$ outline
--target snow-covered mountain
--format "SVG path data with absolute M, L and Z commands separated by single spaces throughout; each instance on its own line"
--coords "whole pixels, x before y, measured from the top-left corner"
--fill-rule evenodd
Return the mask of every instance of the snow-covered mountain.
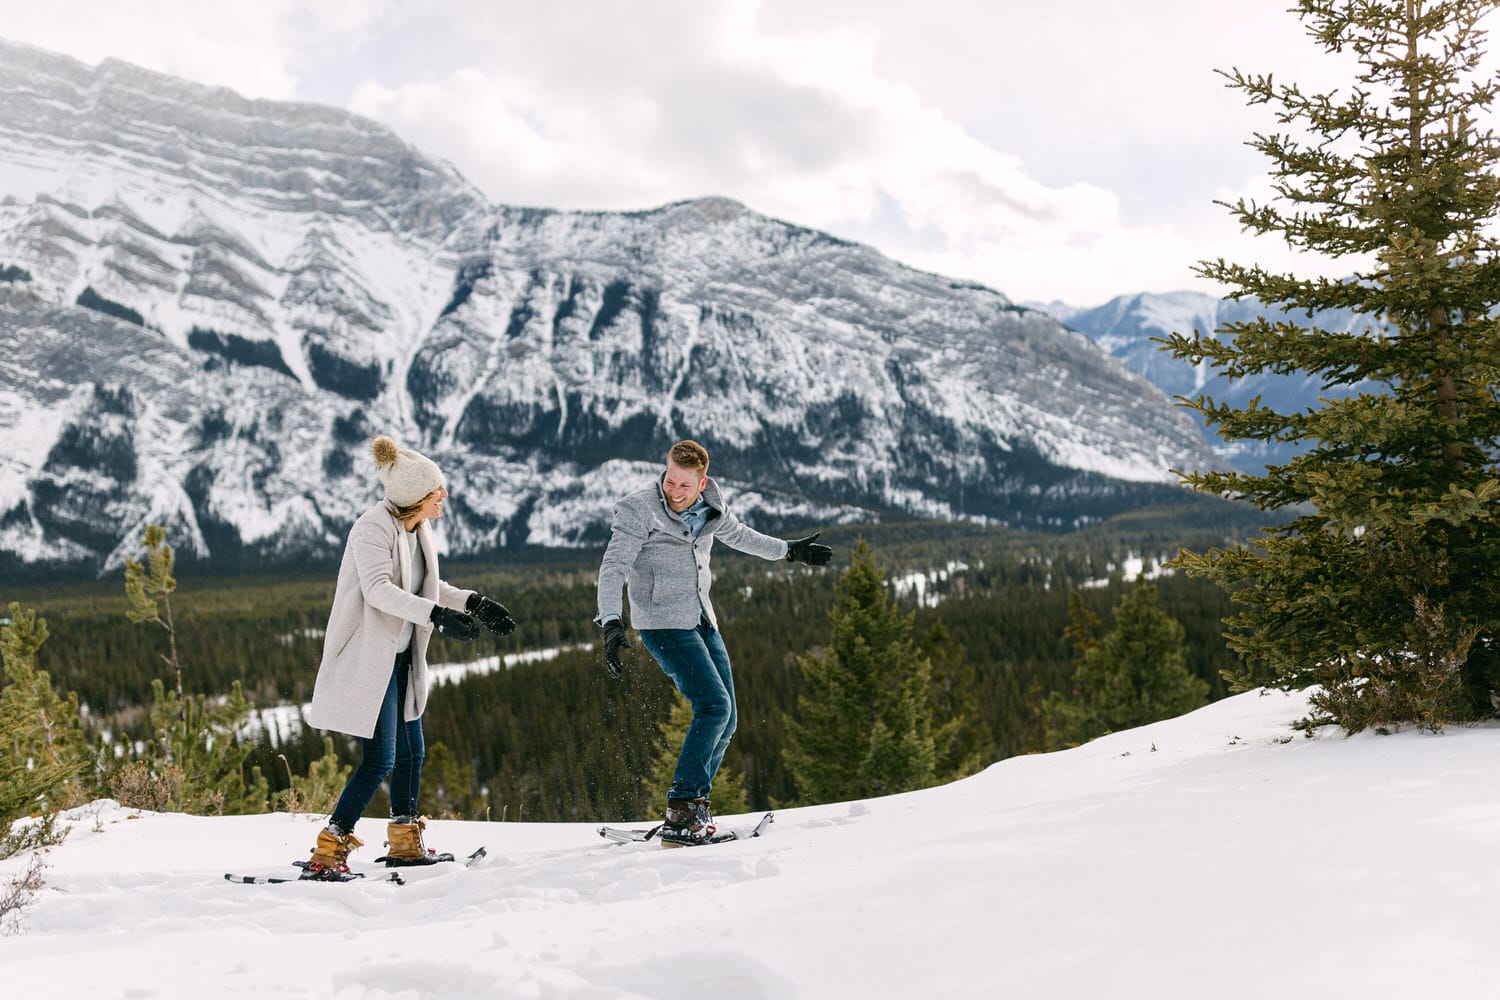
M 1312 322 L 1329 331 L 1364 331 L 1369 319 L 1347 310 L 1321 311 L 1311 321 L 1306 313 L 1267 308 L 1255 298 L 1239 301 L 1186 291 L 1163 294 L 1144 293 L 1119 296 L 1099 307 L 1082 309 L 1055 302 L 1040 307 L 1073 329 L 1083 332 L 1134 372 L 1142 375 L 1170 396 L 1193 398 L 1204 392 L 1216 400 L 1240 407 L 1258 395 L 1264 405 L 1281 412 L 1296 412 L 1317 404 L 1319 398 L 1341 398 L 1374 388 L 1368 384 L 1326 387 L 1319 377 L 1269 374 L 1235 379 L 1225 378 L 1208 365 L 1194 365 L 1173 358 L 1151 339 L 1175 333 L 1215 332 L 1226 324 L 1250 321 L 1261 315 L 1305 326 Z M 1216 438 L 1220 454 L 1248 471 L 1270 463 L 1284 463 L 1304 448 L 1283 443 L 1226 442 Z
M 0 524 L 0 564 L 113 566 L 156 521 L 186 557 L 288 559 L 335 554 L 352 519 L 379 494 L 364 442 L 381 431 L 436 458 L 451 481 L 442 541 L 450 552 L 477 553 L 507 546 L 591 544 L 603 538 L 611 500 L 653 475 L 670 440 L 689 435 L 706 443 L 741 512 L 764 528 L 908 515 L 981 517 L 1007 523 L 1066 525 L 1127 507 L 1171 487 L 1169 470 L 1215 462 L 1198 428 L 1154 387 L 1044 312 L 1018 307 L 997 291 L 912 270 L 871 250 L 710 198 L 634 213 L 564 212 L 493 205 L 459 175 L 371 121 L 321 106 L 255 101 L 108 60 L 98 66 L 0 41 Z

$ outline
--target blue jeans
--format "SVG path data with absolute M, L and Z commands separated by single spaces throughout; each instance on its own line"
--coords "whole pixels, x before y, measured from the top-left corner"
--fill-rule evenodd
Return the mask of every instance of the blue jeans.
M 417 803 L 425 750 L 421 720 L 403 721 L 402 716 L 411 664 L 409 651 L 397 654 L 391 676 L 372 736 L 363 740 L 363 759 L 346 783 L 330 820 L 344 833 L 350 833 L 386 777 L 390 777 L 391 816 L 417 815 Z
M 693 717 L 682 745 L 668 798 L 687 800 L 708 795 L 737 724 L 737 717 L 731 665 L 719 633 L 703 618 L 696 627 L 688 629 L 653 629 L 640 631 L 642 644 L 691 704 Z

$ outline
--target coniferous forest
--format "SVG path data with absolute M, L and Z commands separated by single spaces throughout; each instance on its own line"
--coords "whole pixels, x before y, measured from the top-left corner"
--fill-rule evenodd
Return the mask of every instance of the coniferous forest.
M 818 655 L 832 637 L 829 615 L 840 574 L 863 539 L 883 573 L 897 608 L 911 616 L 911 643 L 931 665 L 935 726 L 959 721 L 961 749 L 981 767 L 1012 755 L 1046 749 L 1037 710 L 1049 693 L 1067 691 L 1077 652 L 1066 635 L 1073 593 L 1108 628 L 1113 611 L 1134 585 L 1122 578 L 1128 559 L 1159 563 L 1185 546 L 1213 547 L 1252 538 L 1266 522 L 1263 515 L 1242 506 L 1184 493 L 1180 505 L 1131 513 L 1066 535 L 1035 534 L 954 522 L 917 522 L 826 529 L 823 539 L 835 547 L 834 565 L 819 570 L 766 562 L 716 547 L 714 598 L 735 671 L 740 723 L 725 766 L 740 774 L 752 809 L 794 802 L 799 794 L 784 761 L 788 719 L 804 689 L 798 658 Z M 425 717 L 428 757 L 422 805 L 429 814 L 512 820 L 611 820 L 650 815 L 663 792 L 649 779 L 675 692 L 636 641 L 625 677 L 612 681 L 603 669 L 593 618 L 598 551 L 516 553 L 486 563 L 444 562 L 441 575 L 451 583 L 488 594 L 508 606 L 520 627 L 502 640 L 485 633 L 472 644 L 435 636 L 428 657 L 436 664 L 547 650 L 553 654 L 434 687 Z M 177 566 L 173 621 L 185 695 L 228 696 L 237 682 L 258 710 L 310 699 L 335 577 L 332 565 L 262 576 L 214 577 L 210 563 Z M 36 659 L 58 692 L 76 692 L 94 740 L 104 733 L 116 744 L 147 739 L 154 681 L 165 679 L 162 630 L 129 622 L 121 579 L 13 588 L 2 598 L 35 608 L 50 632 Z M 1186 666 L 1217 698 L 1229 693 L 1220 672 L 1237 666 L 1221 635 L 1232 601 L 1215 583 L 1167 573 L 1155 578 L 1157 607 L 1182 626 Z M 325 756 L 324 734 L 307 730 L 277 744 L 258 734 L 244 769 L 261 771 L 273 796 Z M 339 736 L 333 746 L 342 762 L 358 761 L 357 741 Z

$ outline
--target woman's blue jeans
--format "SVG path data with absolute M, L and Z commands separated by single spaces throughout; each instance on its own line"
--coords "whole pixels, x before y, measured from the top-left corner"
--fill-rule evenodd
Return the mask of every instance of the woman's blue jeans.
M 737 724 L 735 697 L 730 661 L 719 633 L 703 617 L 696 628 L 640 630 L 642 644 L 691 704 L 693 717 L 682 745 L 668 798 L 686 800 L 708 796 Z
M 391 676 L 372 736 L 363 740 L 363 759 L 346 783 L 331 818 L 341 832 L 350 833 L 386 777 L 390 777 L 391 816 L 416 815 L 422 768 L 425 752 L 421 719 L 402 721 L 402 713 L 411 667 L 409 650 L 397 654 Z

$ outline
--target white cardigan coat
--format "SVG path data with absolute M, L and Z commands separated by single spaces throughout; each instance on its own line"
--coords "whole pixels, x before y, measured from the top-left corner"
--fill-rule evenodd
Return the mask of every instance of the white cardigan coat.
M 388 502 L 384 501 L 362 514 L 351 529 L 343 555 L 313 695 L 304 719 L 312 727 L 370 739 L 391 678 L 399 638 L 405 622 L 414 623 L 410 646 L 411 672 L 402 716 L 407 722 L 421 717 L 425 709 L 429 683 L 426 654 L 433 628 L 429 618 L 435 604 L 461 611 L 474 592 L 455 588 L 439 579 L 437 556 L 427 521 L 416 528 L 426 567 L 420 595 L 409 591 L 413 570 L 410 549 L 402 537 L 405 531 Z

